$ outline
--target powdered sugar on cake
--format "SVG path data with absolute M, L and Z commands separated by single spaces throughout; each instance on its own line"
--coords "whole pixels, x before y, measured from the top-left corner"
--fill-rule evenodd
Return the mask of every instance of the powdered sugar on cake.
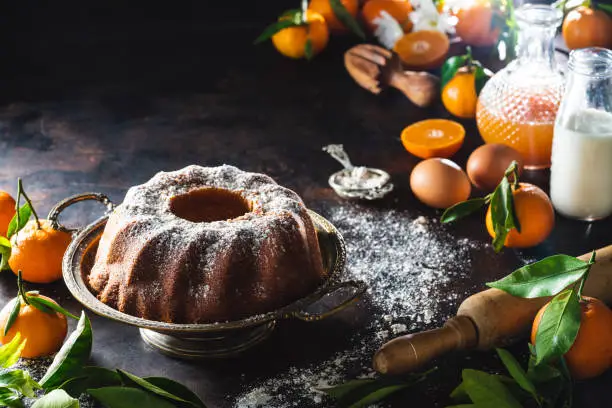
M 179 171 L 159 173 L 146 183 L 130 189 L 121 205 L 110 215 L 99 245 L 94 265 L 89 276 L 89 285 L 101 301 L 125 313 L 151 320 L 175 323 L 214 323 L 244 319 L 255 314 L 270 312 L 293 302 L 311 293 L 326 277 L 323 267 L 314 226 L 300 197 L 292 191 L 277 184 L 267 175 L 242 171 L 233 166 L 203 167 L 191 165 Z

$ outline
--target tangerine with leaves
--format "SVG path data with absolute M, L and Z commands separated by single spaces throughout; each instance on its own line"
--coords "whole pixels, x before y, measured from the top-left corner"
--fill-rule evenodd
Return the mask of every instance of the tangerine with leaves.
M 18 179 L 16 207 L 19 207 L 20 198 L 23 197 L 26 202 L 16 213 L 9 225 L 9 234 L 10 242 L 4 238 L 0 239 L 0 249 L 2 253 L 2 267 L 6 268 L 6 260 L 8 256 L 8 265 L 16 273 L 21 270 L 26 281 L 38 283 L 48 283 L 60 279 L 62 275 L 62 262 L 63 256 L 71 240 L 70 234 L 54 229 L 49 220 L 40 219 L 23 187 L 22 180 Z M 34 220 L 29 220 L 33 214 Z
M 50 355 L 59 350 L 67 334 L 67 316 L 77 319 L 51 298 L 41 295 L 37 292 L 25 292 L 20 272 L 18 275 L 18 295 L 6 304 L 0 312 L 0 340 L 3 344 L 7 344 L 19 333 L 22 339 L 26 340 L 21 356 L 27 358 L 32 358 Z
M 612 48 L 612 19 L 605 11 L 584 6 L 581 6 L 570 11 L 565 18 L 562 27 L 562 35 L 569 49 L 575 49 L 591 47 L 599 47 Z
M 593 378 L 605 372 L 612 364 L 612 311 L 602 302 L 598 299 L 590 297 L 582 296 L 580 300 L 580 327 L 571 348 L 563 355 L 573 378 L 579 380 Z M 538 311 L 533 323 L 531 337 L 532 344 L 536 344 L 537 333 L 544 313 L 549 306 L 549 302 Z
M 337 8 L 339 4 L 353 20 L 357 16 L 359 9 L 359 0 L 311 0 L 309 4 L 308 9 L 320 14 L 325 20 L 330 31 L 334 33 L 344 33 L 353 27 L 347 27 L 347 22 L 342 20 L 348 18 L 345 16 L 340 16 Z M 336 4 L 335 8 L 332 3 Z
M 410 2 L 406 0 L 369 0 L 364 5 L 361 12 L 362 19 L 371 33 L 374 33 L 378 25 L 375 20 L 381 16 L 381 12 L 385 11 L 398 22 L 405 32 L 410 32 L 412 28 L 412 23 L 409 18 L 409 14 L 413 9 Z
M 37 283 L 49 283 L 61 279 L 62 275 L 62 262 L 63 256 L 71 240 L 71 236 L 67 233 L 53 228 L 50 221 L 45 219 L 30 220 L 23 229 L 13 236 L 11 240 L 12 248 L 9 265 L 13 271 L 22 270 L 24 280 Z
M 467 54 L 460 56 L 455 56 L 448 59 L 444 64 L 442 68 L 442 90 L 441 99 L 446 109 L 455 116 L 463 118 L 474 118 L 476 113 L 478 94 L 488 78 L 480 62 L 472 58 L 471 48 L 467 46 Z
M 526 183 L 520 183 L 518 188 L 513 190 L 512 194 L 514 207 L 514 213 L 520 226 L 520 231 L 516 228 L 511 229 L 507 234 L 503 245 L 510 248 L 525 248 L 535 246 L 544 241 L 550 234 L 554 226 L 554 210 L 550 200 L 546 193 L 538 187 L 532 184 Z M 489 234 L 494 240 L 497 235 L 493 224 L 491 206 L 489 206 L 486 216 L 486 227 Z
M 0 236 L 7 236 L 8 225 L 15 214 L 15 207 L 16 203 L 14 199 L 8 192 L 4 191 L 0 191 Z
M 284 13 L 277 22 L 268 26 L 260 36 L 255 41 L 256 44 L 260 43 L 271 38 L 273 44 L 277 51 L 288 58 L 297 59 L 310 59 L 325 49 L 329 39 L 329 33 L 328 28 L 324 19 L 319 13 L 309 10 L 304 13 L 298 10 Z
M 507 169 L 501 181 L 494 191 L 484 197 L 477 198 L 462 202 L 446 209 L 441 218 L 442 223 L 452 222 L 479 210 L 484 206 L 488 206 L 485 222 L 487 230 L 493 239 L 493 247 L 497 253 L 504 247 L 529 247 L 537 245 L 546 239 L 554 227 L 554 211 L 551 203 L 546 193 L 536 186 L 528 183 L 519 183 L 519 164 L 514 160 Z

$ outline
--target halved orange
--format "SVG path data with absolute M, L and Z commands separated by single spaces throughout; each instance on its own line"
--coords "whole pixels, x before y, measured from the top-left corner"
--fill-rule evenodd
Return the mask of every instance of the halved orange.
M 423 30 L 409 33 L 400 38 L 395 44 L 394 49 L 406 67 L 411 69 L 422 70 L 437 68 L 443 63 L 450 47 L 450 43 L 447 35 L 439 31 L 433 30 Z
M 403 130 L 401 134 L 401 140 L 406 150 L 416 156 L 425 159 L 435 157 L 444 158 L 448 158 L 455 154 L 462 146 L 465 136 L 465 130 L 463 126 L 455 121 L 444 119 L 428 119 L 414 123 Z

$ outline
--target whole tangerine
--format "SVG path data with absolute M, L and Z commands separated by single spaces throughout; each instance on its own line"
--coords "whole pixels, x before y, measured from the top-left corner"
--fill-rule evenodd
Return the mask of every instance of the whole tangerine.
M 612 48 L 612 18 L 603 11 L 583 6 L 581 6 L 570 11 L 565 18 L 562 27 L 562 35 L 569 49 L 575 49 L 591 47 L 599 47 Z
M 2 344 L 6 344 L 11 341 L 16 334 L 20 333 L 22 339 L 26 339 L 26 344 L 20 356 L 27 358 L 32 358 L 50 355 L 54 353 L 60 349 L 67 334 L 67 319 L 63 314 L 56 312 L 49 313 L 42 311 L 31 305 L 29 305 L 22 301 L 18 316 L 11 326 L 6 335 L 4 335 L 4 329 L 13 307 L 13 301 L 10 301 L 0 312 L 0 331 Z M 56 302 L 46 296 L 38 295 L 36 296 L 57 304 Z
M 14 272 L 21 270 L 24 281 L 39 283 L 49 283 L 62 278 L 62 262 L 63 256 L 71 240 L 70 234 L 52 228 L 50 220 L 40 219 L 40 228 L 36 220 L 31 220 L 16 234 L 11 239 L 12 249 L 8 264 Z
M 369 30 L 373 33 L 377 27 L 377 23 L 373 22 L 380 16 L 382 11 L 386 12 L 394 18 L 398 22 L 405 32 L 411 31 L 412 27 L 412 23 L 409 18 L 409 14 L 413 9 L 410 2 L 406 0 L 369 0 L 364 5 L 361 12 L 362 19 Z
M 348 29 L 336 16 L 330 3 L 330 0 L 311 0 L 309 4 L 308 9 L 320 14 L 325 20 L 330 31 L 334 33 L 343 33 L 348 31 Z M 341 0 L 341 3 L 352 17 L 356 17 L 359 9 L 359 0 Z
M 531 247 L 539 244 L 545 240 L 550 234 L 554 226 L 554 211 L 550 200 L 546 193 L 537 186 L 527 183 L 520 183 L 519 188 L 513 191 L 514 208 L 516 216 L 519 222 L 521 231 L 520 234 L 516 229 L 512 229 L 508 234 L 505 241 L 504 246 L 512 248 L 522 248 Z M 486 227 L 488 232 L 493 239 L 496 235 L 493 227 L 490 204 L 486 216 Z
M 583 296 L 581 300 L 581 321 L 580 328 L 573 344 L 564 357 L 573 378 L 578 380 L 596 377 L 606 371 L 612 364 L 612 311 L 599 299 Z M 538 312 L 533 322 L 531 334 L 531 342 L 535 345 L 537 333 L 543 314 L 550 303 L 546 303 Z
M 474 118 L 476 113 L 477 97 L 475 79 L 475 74 L 467 69 L 462 69 L 444 86 L 441 97 L 443 104 L 448 111 L 455 116 L 462 118 Z
M 306 58 L 306 44 L 309 39 L 312 46 L 312 52 L 313 56 L 321 52 L 327 45 L 329 38 L 329 34 L 327 26 L 323 17 L 318 13 L 311 11 L 307 11 L 306 16 L 306 25 L 302 26 L 289 27 L 281 30 L 272 36 L 272 41 L 276 49 L 285 56 L 295 59 Z
M 457 23 L 455 27 L 456 33 L 466 45 L 481 46 L 492 46 L 497 42 L 500 32 L 500 28 L 492 28 L 491 22 L 495 13 L 500 13 L 492 7 L 491 1 L 486 0 L 474 0 L 463 6 L 454 14 L 457 18 Z
M 14 199 L 8 192 L 0 190 L 0 236 L 6 236 L 9 224 L 12 219 L 16 213 L 15 208 L 16 203 Z

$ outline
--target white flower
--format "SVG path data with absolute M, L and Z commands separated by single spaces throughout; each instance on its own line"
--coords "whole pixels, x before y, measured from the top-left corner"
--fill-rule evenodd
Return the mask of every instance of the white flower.
M 374 19 L 373 22 L 376 26 L 374 34 L 382 45 L 388 49 L 392 49 L 397 41 L 404 35 L 404 31 L 398 22 L 386 11 L 382 10 L 379 16 Z
M 455 32 L 454 26 L 451 24 L 452 18 L 448 13 L 444 12 L 440 13 L 437 9 L 432 0 L 412 0 L 411 3 L 415 7 L 415 11 L 411 12 L 409 16 L 410 19 L 413 24 L 413 31 L 430 30 L 435 30 L 450 34 L 454 34 Z

